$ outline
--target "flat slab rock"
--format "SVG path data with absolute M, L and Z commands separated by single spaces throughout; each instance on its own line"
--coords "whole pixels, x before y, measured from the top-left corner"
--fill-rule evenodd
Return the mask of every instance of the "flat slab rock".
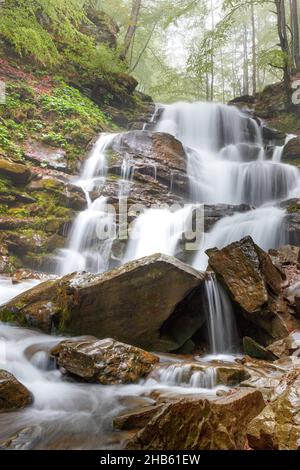
M 85 381 L 90 382 L 100 383 L 104 385 L 108 385 L 138 382 L 142 378 L 150 373 L 155 364 L 159 362 L 159 358 L 155 355 L 138 348 L 110 339 L 98 340 L 96 338 L 87 340 L 67 340 L 62 342 L 51 350 L 51 354 L 56 358 L 58 365 L 63 367 L 71 374 Z
M 179 348 L 199 330 L 205 321 L 205 316 L 199 307 L 201 299 L 205 274 L 197 271 L 174 258 L 160 254 L 156 254 L 126 264 L 112 271 L 98 275 L 75 273 L 54 281 L 48 281 L 20 295 L 4 306 L 0 308 L 0 319 L 25 326 L 36 327 L 48 333 L 54 328 L 59 331 L 74 336 L 91 335 L 101 339 L 112 337 L 122 342 L 153 351 L 173 351 Z M 163 326 L 163 336 L 161 331 Z
M 0 370 L 0 413 L 14 410 L 26 407 L 32 403 L 32 396 L 25 386 L 20 383 L 13 375 L 8 372 L 4 370 Z
M 250 421 L 262 411 L 265 405 L 262 395 L 260 391 L 239 390 L 230 396 L 212 401 L 205 399 L 185 399 L 170 403 L 162 407 L 147 424 L 143 429 L 127 442 L 126 449 L 133 450 L 231 450 L 244 449 L 246 441 L 246 430 Z

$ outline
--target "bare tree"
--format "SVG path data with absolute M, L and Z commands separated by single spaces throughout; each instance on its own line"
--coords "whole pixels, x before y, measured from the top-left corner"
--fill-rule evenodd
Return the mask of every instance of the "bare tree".
M 277 18 L 277 26 L 280 44 L 281 49 L 283 54 L 283 62 L 284 84 L 285 90 L 287 97 L 289 96 L 290 74 L 290 68 L 289 64 L 290 58 L 290 51 L 287 32 L 286 14 L 285 5 L 285 0 L 274 0 L 276 8 Z
M 299 21 L 297 1 L 299 0 L 290 0 L 291 25 L 292 43 L 292 49 L 293 61 L 297 72 L 300 72 L 300 48 L 299 25 Z
M 210 94 L 210 100 L 213 101 L 214 99 L 214 81 L 215 77 L 214 62 L 214 26 L 215 28 L 214 13 L 213 0 L 211 0 L 210 4 L 211 12 L 211 19 L 212 35 L 211 54 L 211 75 Z
M 248 25 L 244 24 L 243 31 L 243 56 L 244 60 L 243 67 L 243 94 L 248 96 L 249 92 L 249 74 L 248 53 L 248 31 L 247 26 Z
M 256 39 L 256 33 L 255 16 L 254 5 L 252 2 L 251 7 L 251 14 L 252 34 L 252 86 L 253 96 L 256 92 L 257 86 L 257 66 Z
M 136 32 L 141 6 L 141 0 L 133 0 L 132 5 L 128 28 L 125 37 L 123 47 L 123 49 L 120 56 L 123 60 L 126 58 Z

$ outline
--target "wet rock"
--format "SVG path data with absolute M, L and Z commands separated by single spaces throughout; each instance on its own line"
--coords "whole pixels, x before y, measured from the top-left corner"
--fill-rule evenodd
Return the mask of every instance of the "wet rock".
M 298 328 L 298 322 L 294 316 L 294 310 L 285 298 L 284 291 L 286 286 L 284 273 L 273 264 L 270 256 L 256 245 L 250 237 L 246 237 L 240 241 L 233 243 L 221 250 L 215 249 L 207 250 L 210 266 L 215 272 L 235 303 L 238 322 L 244 336 L 249 336 L 265 345 L 277 339 L 284 338 L 294 329 Z
M 25 165 L 12 162 L 0 158 L 0 173 L 4 176 L 10 179 L 13 183 L 18 184 L 26 184 L 29 180 L 31 176 L 31 174 L 30 169 L 26 166 Z
M 184 399 L 165 405 L 148 423 L 145 428 L 138 432 L 126 445 L 126 449 L 135 450 L 225 450 L 243 449 L 246 441 L 246 429 L 250 421 L 261 412 L 265 405 L 262 395 L 259 391 L 240 390 L 229 396 L 212 401 L 204 399 Z
M 114 143 L 113 149 L 116 154 L 117 158 L 112 160 L 112 165 L 120 176 L 124 153 L 128 158 L 128 162 L 134 166 L 134 179 L 138 178 L 138 174 L 145 175 L 150 175 L 169 188 L 170 191 L 176 194 L 187 194 L 189 190 L 188 179 L 186 173 L 186 156 L 183 148 L 182 143 L 169 134 L 146 131 L 131 131 L 121 135 Z
M 276 266 L 281 268 L 282 266 L 283 265 L 298 264 L 299 260 L 299 253 L 300 249 L 298 246 L 286 245 L 277 249 L 273 249 L 269 250 L 269 255 L 270 255 L 273 262 Z
M 260 345 L 256 341 L 249 337 L 244 337 L 243 339 L 243 343 L 244 353 L 249 356 L 255 358 L 264 360 L 269 361 L 273 361 L 279 358 L 274 353 Z
M 296 331 L 291 333 L 288 337 L 277 341 L 268 346 L 267 350 L 271 352 L 280 358 L 283 357 L 287 357 L 292 355 L 299 356 L 300 354 L 300 331 Z
M 10 411 L 26 407 L 32 403 L 32 396 L 25 386 L 20 383 L 13 375 L 8 372 L 4 370 L 0 370 L 0 413 Z
M 285 138 L 285 134 L 275 129 L 265 126 L 263 126 L 262 129 L 262 133 L 264 141 L 275 141 L 278 145 L 282 142 L 283 145 Z
M 277 398 L 267 405 L 258 416 L 253 419 L 249 425 L 247 432 L 247 436 L 250 447 L 256 450 L 300 450 L 300 370 L 293 370 L 291 373 L 284 377 L 277 389 Z
M 147 424 L 161 409 L 163 405 L 155 405 L 141 408 L 121 415 L 115 418 L 113 423 L 115 429 L 122 430 L 133 430 L 140 429 L 144 428 Z
M 46 282 L 17 297 L 0 309 L 0 318 L 4 321 L 10 321 L 28 325 L 33 324 L 49 333 L 54 325 L 59 331 L 74 335 L 90 334 L 100 338 L 114 337 L 120 341 L 154 351 L 170 351 L 178 349 L 200 329 L 206 319 L 201 308 L 203 283 L 205 276 L 174 258 L 163 255 L 156 254 L 124 265 L 112 271 L 102 274 L 72 274 L 55 281 Z M 180 336 L 174 335 L 173 321 L 179 326 Z M 185 328 L 186 335 L 180 330 Z
M 295 137 L 287 142 L 283 149 L 282 158 L 282 162 L 285 163 L 299 163 L 300 161 L 300 139 L 299 137 Z
M 204 207 L 204 214 L 205 218 L 204 223 L 205 232 L 209 231 L 216 223 L 224 217 L 233 215 L 236 213 L 246 212 L 251 210 L 251 206 L 247 204 L 234 205 L 222 204 L 211 205 L 205 204 Z
M 59 204 L 65 207 L 68 207 L 77 211 L 85 210 L 87 204 L 86 199 L 84 193 L 81 188 L 75 185 L 70 182 L 59 179 L 52 176 L 45 175 L 43 177 L 33 181 L 28 185 L 28 189 L 38 194 L 40 192 L 49 194 L 49 202 L 51 199 L 51 195 L 56 197 Z
M 235 302 L 241 306 L 244 310 L 250 314 L 258 312 L 268 301 L 269 292 L 279 293 L 283 279 L 282 275 L 272 262 L 270 256 L 257 246 L 250 237 L 246 237 L 240 241 L 233 243 L 220 250 L 216 249 L 207 250 L 210 265 L 230 293 Z
M 111 339 L 95 340 L 67 340 L 60 343 L 50 353 L 56 357 L 57 364 L 62 367 L 70 373 L 88 382 L 100 383 L 104 385 L 109 385 L 125 383 L 134 383 L 150 373 L 155 364 L 160 361 L 158 357 L 150 353 L 129 345 Z
M 285 209 L 287 213 L 284 220 L 284 235 L 289 244 L 296 246 L 300 246 L 300 199 L 295 198 L 283 202 L 279 205 Z
M 49 145 L 44 144 L 40 142 L 28 142 L 25 154 L 26 159 L 32 162 L 36 165 L 45 165 L 49 168 L 56 170 L 69 172 L 67 159 L 65 150 L 61 148 L 52 147 Z

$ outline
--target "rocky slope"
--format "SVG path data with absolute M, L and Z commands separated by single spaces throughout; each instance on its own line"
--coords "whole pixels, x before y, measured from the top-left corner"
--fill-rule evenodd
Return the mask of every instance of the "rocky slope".
M 150 99 L 135 91 L 138 82 L 122 71 L 115 72 L 109 77 L 105 75 L 88 75 L 68 64 L 63 76 L 56 70 L 46 69 L 33 63 L 29 57 L 17 58 L 9 43 L 0 41 L 2 56 L 0 60 L 0 80 L 6 84 L 5 102 L 0 105 L 0 273 L 13 273 L 16 269 L 26 267 L 36 270 L 47 270 L 48 257 L 55 249 L 64 246 L 69 227 L 77 211 L 82 210 L 86 203 L 84 196 L 71 182 L 88 153 L 94 140 L 100 132 L 129 127 L 136 121 L 144 122 L 150 120 L 154 107 Z M 82 32 L 91 37 L 96 46 L 103 45 L 113 51 L 116 47 L 118 28 L 112 20 L 101 12 L 89 8 L 87 24 L 82 24 Z

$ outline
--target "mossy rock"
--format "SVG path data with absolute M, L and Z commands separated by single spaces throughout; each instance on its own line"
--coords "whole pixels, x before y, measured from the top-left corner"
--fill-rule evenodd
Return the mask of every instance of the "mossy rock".
M 1 175 L 10 179 L 13 183 L 18 184 L 25 184 L 30 180 L 31 174 L 30 169 L 25 165 L 14 163 L 7 160 L 1 159 L 0 160 L 0 171 Z

